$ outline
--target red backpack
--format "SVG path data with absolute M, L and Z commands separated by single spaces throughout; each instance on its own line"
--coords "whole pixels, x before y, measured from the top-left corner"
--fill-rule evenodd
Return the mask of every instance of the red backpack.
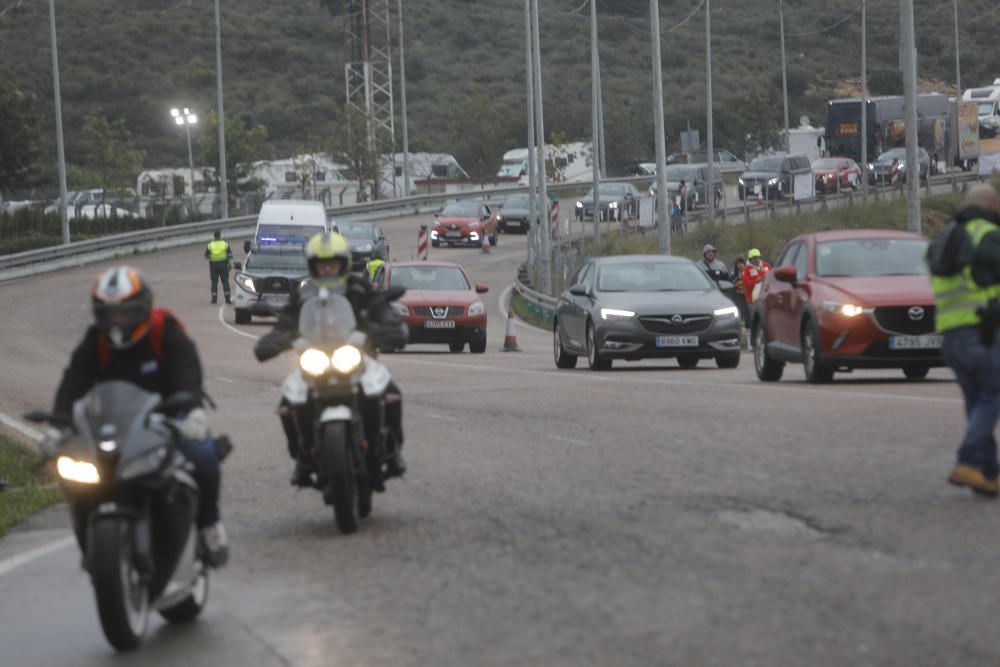
M 173 319 L 184 333 L 184 327 L 169 309 L 154 308 L 151 313 L 148 335 L 150 344 L 157 360 L 162 363 L 164 359 L 163 338 L 165 323 L 168 318 Z M 101 369 L 105 368 L 110 364 L 112 351 L 112 347 L 110 341 L 106 335 L 102 333 L 98 335 L 98 362 Z

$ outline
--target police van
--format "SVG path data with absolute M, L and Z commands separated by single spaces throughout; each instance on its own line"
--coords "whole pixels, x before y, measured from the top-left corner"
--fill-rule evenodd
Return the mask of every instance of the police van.
M 336 223 L 328 219 L 323 204 L 317 201 L 303 200 L 269 200 L 264 203 L 259 213 L 253 241 L 245 241 L 243 250 L 249 253 L 252 246 L 264 247 L 270 245 L 293 245 L 304 246 L 311 237 L 318 233 L 337 230 Z

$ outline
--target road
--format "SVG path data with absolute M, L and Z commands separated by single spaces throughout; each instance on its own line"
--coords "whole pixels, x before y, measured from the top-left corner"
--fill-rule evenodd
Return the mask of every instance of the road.
M 897 372 L 859 372 L 824 387 L 807 386 L 794 366 L 780 384 L 763 385 L 754 376 L 749 354 L 736 370 L 678 370 L 674 364 L 636 363 L 599 373 L 555 370 L 549 335 L 523 326 L 518 331 L 522 354 L 503 354 L 500 299 L 524 250 L 524 237 L 504 236 L 491 255 L 459 248 L 431 253 L 464 263 L 473 280 L 489 284 L 489 343 L 486 355 L 452 354 L 421 345 L 384 358 L 404 391 L 409 475 L 376 500 L 375 512 L 356 536 L 339 536 L 317 492 L 292 490 L 283 437 L 273 411 L 289 357 L 260 366 L 251 356 L 252 341 L 267 325 L 233 326 L 231 310 L 208 304 L 208 275 L 198 247 L 133 258 L 156 287 L 157 301 L 177 311 L 200 346 L 209 391 L 220 404 L 213 425 L 233 436 L 238 449 L 224 467 L 223 510 L 233 543 L 233 561 L 214 578 L 208 609 L 194 627 L 169 627 L 156 620 L 140 653 L 116 658 L 102 638 L 90 590 L 61 508 L 42 513 L 0 542 L 0 663 L 3 667 L 361 665 L 968 665 L 1000 662 L 993 634 L 1000 572 L 994 567 L 1000 532 L 999 508 L 944 483 L 963 422 L 958 390 L 945 371 L 933 371 L 929 382 L 905 383 Z M 90 318 L 87 290 L 98 265 L 0 285 L 5 322 L 0 342 L 0 412 L 10 415 L 48 404 L 69 353 Z M 418 218 L 384 221 L 395 254 L 412 242 Z

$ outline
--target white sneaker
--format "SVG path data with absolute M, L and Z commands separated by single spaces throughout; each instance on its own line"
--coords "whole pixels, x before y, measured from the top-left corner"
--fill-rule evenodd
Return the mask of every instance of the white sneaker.
M 201 537 L 206 554 L 206 559 L 207 564 L 215 568 L 222 567 L 228 561 L 229 551 L 229 544 L 228 537 L 223 524 L 219 521 L 212 525 L 201 530 Z

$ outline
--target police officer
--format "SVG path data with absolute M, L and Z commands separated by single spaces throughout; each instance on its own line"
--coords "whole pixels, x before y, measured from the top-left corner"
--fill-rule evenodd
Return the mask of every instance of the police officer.
M 226 304 L 231 304 L 229 280 L 229 269 L 233 254 L 228 242 L 221 240 L 221 233 L 218 229 L 214 233 L 214 239 L 208 243 L 203 256 L 210 262 L 211 304 L 217 304 L 217 289 L 218 283 L 221 279 Z
M 374 283 L 379 268 L 385 264 L 381 248 L 375 248 L 372 253 L 371 257 L 366 264 L 367 276 L 370 283 Z
M 970 262 L 955 275 L 931 277 L 935 300 L 936 330 L 943 333 L 942 350 L 945 360 L 954 372 L 964 398 L 967 417 L 967 427 L 957 454 L 957 463 L 947 479 L 952 485 L 967 487 L 978 494 L 990 497 L 999 495 L 997 446 L 994 433 L 1000 413 L 1000 343 L 996 339 L 996 330 L 1000 320 L 998 297 L 1000 293 L 1000 198 L 993 187 L 982 183 L 970 189 L 963 209 L 954 220 L 963 225 L 973 249 Z

